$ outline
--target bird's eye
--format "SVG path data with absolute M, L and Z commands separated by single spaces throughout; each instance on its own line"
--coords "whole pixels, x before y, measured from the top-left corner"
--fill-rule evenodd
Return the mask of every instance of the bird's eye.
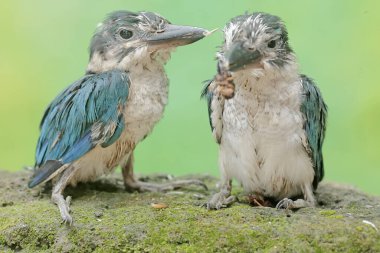
M 269 49 L 270 48 L 274 48 L 276 45 L 276 41 L 275 40 L 271 40 L 268 44 Z
M 129 30 L 125 29 L 123 29 L 119 31 L 119 33 L 120 37 L 126 40 L 131 38 L 133 36 L 133 32 Z

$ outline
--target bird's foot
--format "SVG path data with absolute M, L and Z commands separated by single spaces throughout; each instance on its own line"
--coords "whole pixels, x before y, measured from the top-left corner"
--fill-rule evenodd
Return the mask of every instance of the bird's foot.
M 72 225 L 73 221 L 73 220 L 70 214 L 70 208 L 71 196 L 67 196 L 65 200 L 61 194 L 53 194 L 52 197 L 53 202 L 58 206 L 62 219 L 62 223 L 70 225 Z
M 298 199 L 294 201 L 288 198 L 285 198 L 278 202 L 278 203 L 276 206 L 277 209 L 290 209 L 290 210 L 303 208 L 306 207 L 310 207 L 315 206 L 315 204 L 314 202 L 306 201 L 303 199 Z
M 209 201 L 204 205 L 208 210 L 212 210 L 213 209 L 218 210 L 222 208 L 225 208 L 229 206 L 236 201 L 236 197 L 229 194 L 231 193 L 223 190 L 213 195 Z
M 283 199 L 277 203 L 276 208 L 279 209 L 293 209 L 294 203 L 294 201 L 290 199 L 286 198 Z
M 139 181 L 127 182 L 126 181 L 125 186 L 127 191 L 151 192 L 165 192 L 178 189 L 188 187 L 186 186 L 196 185 L 208 190 L 207 186 L 202 182 L 203 181 L 192 179 L 194 180 L 179 180 L 161 184 L 157 183 L 151 183 Z

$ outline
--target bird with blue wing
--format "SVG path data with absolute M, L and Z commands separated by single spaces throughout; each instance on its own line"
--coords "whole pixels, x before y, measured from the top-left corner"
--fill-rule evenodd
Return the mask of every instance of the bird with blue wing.
M 206 205 L 208 209 L 220 209 L 233 203 L 236 199 L 231 193 L 232 179 L 237 179 L 248 194 L 250 202 L 254 205 L 272 206 L 276 204 L 277 208 L 294 209 L 316 205 L 314 191 L 323 177 L 324 173 L 322 150 L 326 127 L 327 107 L 318 88 L 312 79 L 299 73 L 296 57 L 288 42 L 288 33 L 283 21 L 278 17 L 267 13 L 257 12 L 234 17 L 224 28 L 225 41 L 217 54 L 218 72 L 214 79 L 207 83 L 202 94 L 207 100 L 209 119 L 213 135 L 219 145 L 219 164 L 221 175 L 220 191 L 213 195 Z
M 161 118 L 168 99 L 168 80 L 163 66 L 170 58 L 170 54 L 177 47 L 195 42 L 210 34 L 207 30 L 195 27 L 175 25 L 156 13 L 146 12 L 117 11 L 110 14 L 103 22 L 99 24 L 90 44 L 90 57 L 85 76 L 73 83 L 54 99 L 45 111 L 40 127 L 40 135 L 37 146 L 35 172 L 28 184 L 30 188 L 44 182 L 53 180 L 52 201 L 58 206 L 63 222 L 71 224 L 73 220 L 70 214 L 70 196 L 63 198 L 63 192 L 66 186 L 94 180 L 100 176 L 110 172 L 120 164 L 126 190 L 149 191 L 165 191 L 193 184 L 206 187 L 200 180 L 185 180 L 175 181 L 165 184 L 156 184 L 138 181 L 133 174 L 133 152 L 137 144 L 146 137 Z

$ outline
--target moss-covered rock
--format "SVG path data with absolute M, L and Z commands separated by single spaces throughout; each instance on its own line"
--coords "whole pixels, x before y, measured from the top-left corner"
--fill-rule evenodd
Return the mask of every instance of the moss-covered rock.
M 50 191 L 48 187 L 40 186 L 34 189 L 28 189 L 26 183 L 29 176 L 28 172 L 16 173 L 0 172 L 0 252 L 24 251 L 29 252 L 215 252 L 380 252 L 380 234 L 377 230 L 380 226 L 380 199 L 360 192 L 352 188 L 329 183 L 321 184 L 317 194 L 319 206 L 315 208 L 305 208 L 294 212 L 262 207 L 250 207 L 240 189 L 236 187 L 234 191 L 239 195 L 240 202 L 234 204 L 229 208 L 216 211 L 208 211 L 201 206 L 215 190 L 216 179 L 208 176 L 196 176 L 208 184 L 211 190 L 207 192 L 196 187 L 185 190 L 166 193 L 129 193 L 125 192 L 119 175 L 107 177 L 90 184 L 81 184 L 77 187 L 67 189 L 66 193 L 73 196 L 72 209 L 74 223 L 72 227 L 62 224 L 58 209 L 50 201 Z M 153 208 L 150 203 L 163 202 L 169 207 L 161 209 Z

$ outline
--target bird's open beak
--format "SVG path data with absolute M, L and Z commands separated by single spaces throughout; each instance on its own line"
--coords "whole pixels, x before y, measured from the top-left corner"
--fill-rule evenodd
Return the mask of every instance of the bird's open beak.
M 244 68 L 247 66 L 252 66 L 259 65 L 262 57 L 262 54 L 257 50 L 252 50 L 245 48 L 241 42 L 237 42 L 230 46 L 230 47 L 226 52 L 224 55 L 225 61 L 223 65 L 224 65 L 225 69 L 226 69 L 230 71 L 236 71 Z
M 204 29 L 195 27 L 187 26 L 183 26 L 168 24 L 162 32 L 155 33 L 145 40 L 151 45 L 170 47 L 175 47 L 190 44 L 199 40 L 212 33 Z

